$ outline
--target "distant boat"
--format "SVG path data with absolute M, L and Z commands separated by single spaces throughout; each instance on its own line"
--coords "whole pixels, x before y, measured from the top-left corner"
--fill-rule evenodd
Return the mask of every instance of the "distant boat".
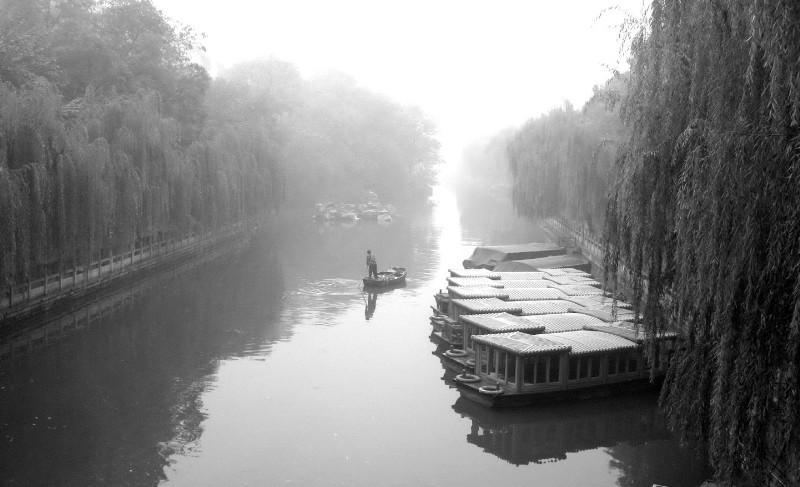
M 393 267 L 386 271 L 379 272 L 377 278 L 369 277 L 364 277 L 363 280 L 364 286 L 372 288 L 396 286 L 405 283 L 406 275 L 406 268 L 402 267 Z

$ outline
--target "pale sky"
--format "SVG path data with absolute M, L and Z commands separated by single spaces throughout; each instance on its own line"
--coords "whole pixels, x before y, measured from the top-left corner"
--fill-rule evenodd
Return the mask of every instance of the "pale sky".
M 295 64 L 306 77 L 331 67 L 351 75 L 362 85 L 404 104 L 418 105 L 437 122 L 445 160 L 458 159 L 463 145 L 473 138 L 490 135 L 508 126 L 517 126 L 569 100 L 578 108 L 589 98 L 593 86 L 610 78 L 609 66 L 620 67 L 618 27 L 623 15 L 613 11 L 598 19 L 600 11 L 615 5 L 639 18 L 643 0 L 497 0 L 493 1 L 409 0 L 388 2 L 377 0 L 263 0 L 153 0 L 166 15 L 207 35 L 204 42 L 211 60 L 224 68 L 240 61 L 273 56 Z

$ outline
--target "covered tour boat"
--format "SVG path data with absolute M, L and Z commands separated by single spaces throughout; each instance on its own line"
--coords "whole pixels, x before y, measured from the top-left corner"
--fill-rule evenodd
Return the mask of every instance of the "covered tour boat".
M 652 362 L 645 359 L 642 333 L 620 322 L 615 325 L 584 326 L 584 330 L 534 335 L 517 331 L 506 333 L 471 336 L 474 354 L 465 366 L 471 365 L 472 373 L 464 373 L 456 377 L 457 387 L 466 398 L 490 407 L 522 405 L 574 398 L 598 397 L 624 391 L 652 388 L 657 382 L 650 382 L 650 368 L 655 367 L 655 377 L 661 379 L 674 347 L 675 334 L 668 333 L 658 337 L 658 354 Z

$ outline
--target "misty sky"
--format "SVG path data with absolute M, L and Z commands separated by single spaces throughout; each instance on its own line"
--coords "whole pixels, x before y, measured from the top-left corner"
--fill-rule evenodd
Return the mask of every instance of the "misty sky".
M 590 97 L 592 86 L 606 80 L 611 75 L 608 66 L 620 66 L 618 27 L 623 15 L 612 11 L 597 19 L 601 11 L 614 5 L 639 17 L 643 0 L 604 0 L 554 1 L 524 0 L 483 2 L 465 1 L 405 0 L 399 3 L 373 0 L 289 0 L 279 1 L 227 0 L 221 1 L 153 0 L 171 19 L 190 25 L 207 36 L 203 41 L 214 64 L 224 67 L 243 60 L 273 55 L 297 65 L 306 77 L 330 67 L 351 75 L 361 84 L 401 102 L 419 105 L 438 123 L 445 159 L 452 161 L 460 154 L 461 146 L 471 138 L 491 134 L 507 126 L 515 126 L 569 100 L 578 108 Z

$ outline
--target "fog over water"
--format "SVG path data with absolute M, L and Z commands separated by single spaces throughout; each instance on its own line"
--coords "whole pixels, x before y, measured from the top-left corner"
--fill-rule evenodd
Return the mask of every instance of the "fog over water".
M 242 61 L 274 56 L 293 63 L 309 78 L 331 69 L 352 75 L 361 85 L 384 94 L 401 103 L 421 106 L 439 125 L 444 159 L 455 164 L 468 141 L 539 116 L 566 100 L 579 107 L 592 96 L 592 86 L 607 82 L 615 69 L 627 71 L 627 57 L 621 49 L 620 28 L 627 18 L 639 18 L 645 3 L 641 0 L 537 2 L 510 0 L 492 3 L 443 1 L 371 2 L 362 0 L 281 2 L 234 0 L 223 2 L 197 2 L 190 0 L 155 0 L 155 4 L 172 18 L 206 35 L 201 41 L 206 50 L 198 57 L 214 75 Z
M 680 449 L 655 411 L 655 395 L 496 413 L 461 400 L 429 339 L 431 295 L 445 284 L 446 270 L 459 265 L 477 243 L 524 242 L 541 238 L 541 230 L 534 224 L 520 225 L 504 211 L 492 218 L 461 212 L 451 191 L 437 189 L 433 210 L 401 216 L 387 225 L 363 222 L 348 226 L 317 224 L 302 212 L 275 222 L 251 247 L 194 268 L 162 276 L 127 289 L 128 296 L 85 327 L 48 346 L 0 362 L 0 483 L 26 485 L 322 485 L 617 485 L 699 485 L 707 472 L 691 450 Z M 409 269 L 407 286 L 375 295 L 374 312 L 367 318 L 369 296 L 359 289 L 366 247 L 376 252 L 379 268 L 402 264 Z

